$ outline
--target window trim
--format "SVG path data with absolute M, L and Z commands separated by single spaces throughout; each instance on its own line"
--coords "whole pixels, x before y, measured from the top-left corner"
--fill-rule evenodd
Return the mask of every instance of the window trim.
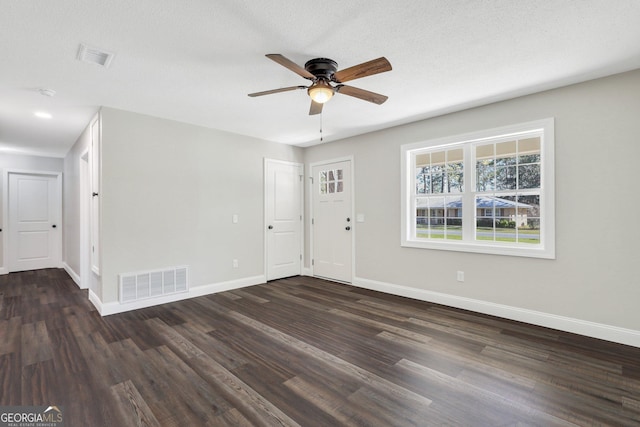
M 555 180 L 554 176 L 555 164 L 555 146 L 554 117 L 538 120 L 505 126 L 402 145 L 401 150 L 401 246 L 405 247 L 454 251 L 551 259 L 555 259 Z M 541 216 L 540 244 L 529 247 L 506 242 L 474 240 L 473 214 L 465 215 L 463 221 L 463 240 L 424 240 L 415 238 L 415 208 L 414 203 L 415 173 L 410 169 L 412 164 L 412 153 L 421 149 L 450 149 L 458 145 L 465 149 L 464 192 L 455 194 L 461 194 L 466 205 L 475 195 L 473 188 L 475 166 L 466 167 L 473 157 L 470 152 L 472 147 L 479 143 L 511 138 L 542 130 L 541 148 L 540 218 Z

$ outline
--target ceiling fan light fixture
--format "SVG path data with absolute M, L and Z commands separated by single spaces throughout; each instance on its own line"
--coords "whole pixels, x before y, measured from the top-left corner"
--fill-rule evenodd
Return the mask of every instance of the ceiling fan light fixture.
M 335 92 L 335 89 L 327 82 L 323 80 L 319 80 L 311 86 L 308 90 L 308 94 L 314 102 L 322 104 L 325 103 L 331 99 Z

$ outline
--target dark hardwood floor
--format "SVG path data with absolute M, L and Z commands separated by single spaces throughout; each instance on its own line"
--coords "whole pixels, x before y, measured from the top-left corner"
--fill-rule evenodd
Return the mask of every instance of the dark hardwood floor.
M 239 425 L 364 426 L 545 426 L 640 425 L 640 349 L 305 277 L 296 277 L 238 290 L 101 318 L 87 299 L 87 291 L 79 290 L 64 271 L 55 269 L 0 275 L 0 405 L 57 405 L 63 408 L 66 426 L 235 426 Z

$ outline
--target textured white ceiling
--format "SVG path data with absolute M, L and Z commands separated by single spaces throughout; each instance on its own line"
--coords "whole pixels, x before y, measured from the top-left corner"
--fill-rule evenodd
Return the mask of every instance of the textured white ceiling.
M 353 0 L 349 1 L 253 0 L 0 0 L 0 150 L 63 156 L 101 105 L 200 125 L 287 144 L 306 145 L 318 143 L 320 116 L 308 116 L 309 99 L 303 90 L 249 99 L 248 93 L 295 85 L 306 85 L 308 81 L 263 56 L 268 53 L 280 53 L 301 65 L 313 57 L 328 57 L 338 62 L 339 70 L 384 55 L 392 63 L 393 71 L 349 82 L 353 86 L 388 95 L 390 100 L 380 106 L 339 94 L 325 106 L 323 116 L 325 142 L 482 104 L 633 69 L 640 68 L 640 0 Z M 75 60 L 80 42 L 116 53 L 109 70 Z M 48 110 L 54 117 L 50 120 L 36 119 L 33 110 Z M 40 95 L 36 89 L 45 87 L 58 91 L 53 99 Z

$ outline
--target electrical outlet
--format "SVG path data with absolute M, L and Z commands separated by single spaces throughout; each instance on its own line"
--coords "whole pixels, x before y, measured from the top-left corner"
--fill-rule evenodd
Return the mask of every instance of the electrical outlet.
M 234 259 L 233 262 L 233 268 L 238 268 L 239 264 L 239 263 L 238 259 Z
M 464 282 L 464 271 L 457 271 L 457 281 L 460 282 Z

